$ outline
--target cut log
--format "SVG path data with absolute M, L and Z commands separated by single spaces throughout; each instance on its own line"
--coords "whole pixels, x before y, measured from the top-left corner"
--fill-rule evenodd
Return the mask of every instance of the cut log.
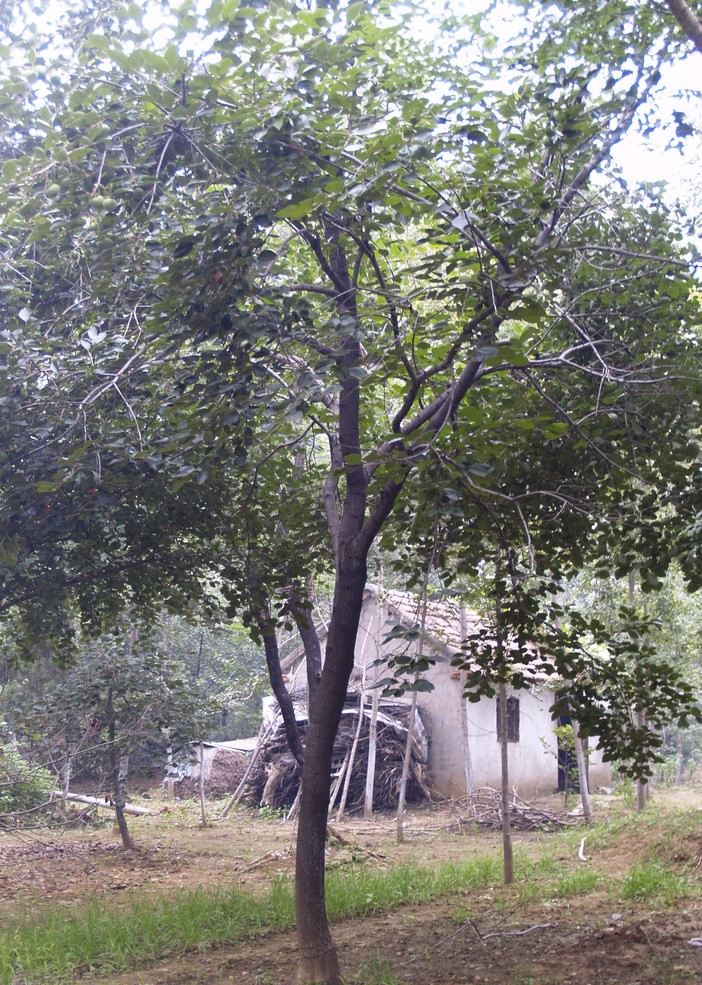
M 114 810 L 114 804 L 108 799 L 77 794 L 68 792 L 65 796 L 67 800 L 99 807 L 105 809 Z M 124 812 L 129 814 L 141 816 L 155 814 L 152 810 L 134 805 L 125 804 L 123 808 Z

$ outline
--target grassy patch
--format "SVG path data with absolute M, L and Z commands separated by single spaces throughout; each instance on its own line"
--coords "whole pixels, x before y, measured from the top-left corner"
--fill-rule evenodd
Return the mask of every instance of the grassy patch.
M 566 872 L 556 879 L 552 891 L 552 895 L 557 898 L 565 898 L 572 897 L 593 891 L 600 881 L 600 875 L 596 870 L 589 868 L 581 868 L 570 872 Z
M 0 935 L 0 982 L 10 985 L 20 973 L 26 981 L 56 980 L 73 973 L 95 970 L 108 971 L 138 966 L 169 954 L 205 950 L 219 943 L 241 940 L 264 931 L 290 929 L 294 924 L 294 891 L 290 877 L 275 878 L 266 894 L 257 896 L 238 890 L 195 890 L 132 905 L 127 911 L 89 906 L 68 915 L 64 910 L 51 910 L 40 920 Z M 358 866 L 349 871 L 330 872 L 327 882 L 327 905 L 331 920 L 366 915 L 410 902 L 424 902 L 459 891 L 470 891 L 499 883 L 501 870 L 498 858 L 482 857 L 430 868 L 409 863 L 385 871 Z
M 428 902 L 436 898 L 458 892 L 475 890 L 499 883 L 501 879 L 501 861 L 496 857 L 480 856 L 463 862 L 449 863 L 430 868 L 409 863 L 386 870 L 357 868 L 349 872 L 333 872 L 327 877 L 326 890 L 327 907 L 330 919 L 337 920 L 352 916 L 361 916 L 409 902 Z
M 135 903 L 125 912 L 90 906 L 68 915 L 58 908 L 49 912 L 38 921 L 0 935 L 0 979 L 4 985 L 11 985 L 19 972 L 29 981 L 56 979 L 75 971 L 114 970 L 139 965 L 167 954 L 206 949 L 216 943 L 246 938 L 264 929 L 285 929 L 294 924 L 294 900 L 290 885 L 274 882 L 266 896 L 258 897 L 235 890 L 188 891 L 144 903 Z
M 348 985 L 396 985 L 396 979 L 388 962 L 378 956 L 372 961 L 362 965 L 357 974 L 353 979 L 348 980 Z
M 691 887 L 687 879 L 665 868 L 656 862 L 647 862 L 633 864 L 617 889 L 620 897 L 628 901 L 649 900 L 653 899 L 671 905 L 681 898 L 689 894 Z

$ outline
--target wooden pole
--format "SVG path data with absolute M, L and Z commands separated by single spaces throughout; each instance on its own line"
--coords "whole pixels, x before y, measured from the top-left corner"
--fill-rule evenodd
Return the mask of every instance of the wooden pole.
M 357 727 L 355 733 L 342 793 L 342 795 L 337 813 L 337 821 L 342 820 L 344 813 L 357 750 L 364 720 L 364 695 L 362 691 L 359 698 L 359 709 Z
M 208 826 L 207 822 L 205 796 L 204 752 L 204 744 L 201 739 L 199 746 L 200 764 L 199 782 L 198 783 L 201 818 L 201 825 L 204 829 Z
M 370 819 L 373 815 L 373 802 L 377 749 L 377 723 L 380 694 L 380 689 L 376 687 L 373 691 L 371 706 L 371 716 L 369 726 L 369 744 L 364 806 L 364 819 Z
M 98 807 L 105 809 L 114 810 L 114 803 L 109 799 L 102 798 L 79 794 L 75 794 L 68 792 L 66 795 L 66 800 Z M 125 803 L 123 807 L 124 813 L 139 816 L 144 816 L 153 815 L 154 812 L 146 808 L 136 806 Z
M 241 781 L 232 796 L 219 815 L 219 820 L 224 820 L 239 801 L 244 791 L 248 779 L 262 752 L 263 746 L 275 728 L 275 721 L 266 725 L 265 721 L 261 726 L 257 742 Z

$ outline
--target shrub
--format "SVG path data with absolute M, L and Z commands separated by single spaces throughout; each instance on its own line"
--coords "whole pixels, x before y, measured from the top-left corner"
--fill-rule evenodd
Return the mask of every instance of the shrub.
M 9 815 L 30 810 L 49 800 L 53 782 L 52 777 L 48 770 L 30 763 L 12 745 L 0 745 L 0 825 L 7 825 Z

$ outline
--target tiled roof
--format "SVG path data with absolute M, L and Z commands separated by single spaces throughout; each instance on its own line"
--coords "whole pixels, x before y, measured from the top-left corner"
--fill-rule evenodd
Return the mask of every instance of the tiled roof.
M 387 606 L 393 618 L 407 628 L 417 627 L 424 620 L 424 635 L 450 657 L 459 652 L 465 639 L 486 625 L 484 620 L 476 613 L 461 607 L 460 603 L 452 599 L 427 599 L 425 612 L 421 598 L 413 593 L 394 590 L 381 591 L 369 584 L 366 589 L 367 597 L 374 595 Z M 544 663 L 536 646 L 532 643 L 529 647 L 529 660 L 515 659 L 512 665 L 515 672 L 524 674 L 527 679 L 535 683 L 553 679 L 544 669 Z M 524 656 L 519 650 L 516 640 L 507 641 L 507 646 L 517 659 Z

